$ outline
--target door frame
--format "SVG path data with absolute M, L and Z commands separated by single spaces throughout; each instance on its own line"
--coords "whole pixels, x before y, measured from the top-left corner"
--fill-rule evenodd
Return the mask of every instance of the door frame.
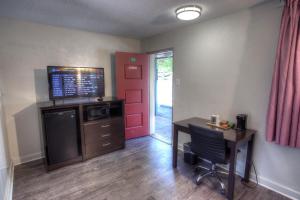
M 159 53 L 163 52 L 172 51 L 173 62 L 172 65 L 172 74 L 173 72 L 172 79 L 172 123 L 174 120 L 174 85 L 175 81 L 174 71 L 175 59 L 174 48 L 167 48 L 163 49 L 152 51 L 147 52 L 148 55 L 149 53 L 149 70 L 153 70 L 151 67 L 151 61 L 152 63 L 151 57 L 156 54 Z M 153 104 L 151 100 L 151 95 L 149 95 L 149 119 L 149 132 L 151 137 L 156 134 L 151 131 L 154 125 L 156 124 L 151 123 L 152 118 L 151 115 L 151 107 L 155 106 L 154 107 L 154 118 L 156 114 L 156 73 L 157 68 L 156 63 L 156 58 L 154 58 L 154 77 L 153 75 L 154 80 L 154 105 L 151 104 Z M 157 139 L 172 146 L 173 144 L 173 142 L 172 137 L 170 143 L 167 141 L 154 137 Z M 149 91 L 151 94 L 151 87 L 153 83 L 152 82 L 153 80 L 151 80 L 151 71 L 149 74 L 150 77 L 149 78 L 150 83 L 149 84 Z M 171 130 L 171 135 L 173 135 L 172 131 Z M 173 126 L 173 125 L 174 124 L 170 125 Z M 154 129 L 155 131 L 155 126 Z

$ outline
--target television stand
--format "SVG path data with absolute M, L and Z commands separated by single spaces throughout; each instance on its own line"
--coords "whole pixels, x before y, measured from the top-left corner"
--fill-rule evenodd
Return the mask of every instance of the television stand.
M 121 149 L 125 148 L 124 105 L 124 100 L 112 97 L 104 97 L 102 102 L 94 101 L 73 101 L 62 103 L 59 101 L 52 101 L 42 102 L 38 103 L 40 121 L 39 119 L 41 129 L 43 134 L 43 140 L 45 156 L 46 157 L 45 162 L 47 170 L 51 170 L 77 162 L 83 161 Z M 101 113 L 104 109 L 108 109 L 106 113 Z M 69 148 L 72 151 L 70 156 Z M 56 106 L 52 105 L 55 102 Z

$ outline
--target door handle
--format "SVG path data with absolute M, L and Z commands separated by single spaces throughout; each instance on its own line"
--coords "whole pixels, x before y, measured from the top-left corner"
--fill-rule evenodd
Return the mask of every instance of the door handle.
M 108 125 L 102 125 L 101 127 L 103 128 L 110 127 L 109 123 Z
M 101 136 L 103 138 L 111 136 L 111 134 L 105 134 Z
M 111 145 L 111 143 L 106 143 L 101 145 L 103 146 L 101 147 L 105 147 Z

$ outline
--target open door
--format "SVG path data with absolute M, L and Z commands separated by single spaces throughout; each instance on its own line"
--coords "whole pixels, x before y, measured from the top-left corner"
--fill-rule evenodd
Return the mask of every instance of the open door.
M 172 96 L 173 88 L 173 50 L 168 50 L 166 51 L 161 51 L 153 53 L 150 57 L 150 94 L 154 94 L 150 96 L 150 125 L 151 135 L 156 138 L 170 144 L 172 143 L 172 132 L 173 110 L 173 94 Z
M 125 135 L 126 139 L 136 138 L 144 136 L 149 135 L 149 57 L 147 54 L 143 54 L 120 52 L 116 52 L 116 87 L 117 97 L 120 98 L 125 99 Z

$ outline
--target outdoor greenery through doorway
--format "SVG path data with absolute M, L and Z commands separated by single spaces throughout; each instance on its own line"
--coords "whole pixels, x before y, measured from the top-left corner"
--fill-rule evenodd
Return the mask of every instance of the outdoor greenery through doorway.
M 168 51 L 166 52 L 162 52 L 155 55 L 155 113 L 155 134 L 161 139 L 167 142 L 167 143 L 171 143 L 172 117 L 172 97 L 173 63 L 173 51 Z

